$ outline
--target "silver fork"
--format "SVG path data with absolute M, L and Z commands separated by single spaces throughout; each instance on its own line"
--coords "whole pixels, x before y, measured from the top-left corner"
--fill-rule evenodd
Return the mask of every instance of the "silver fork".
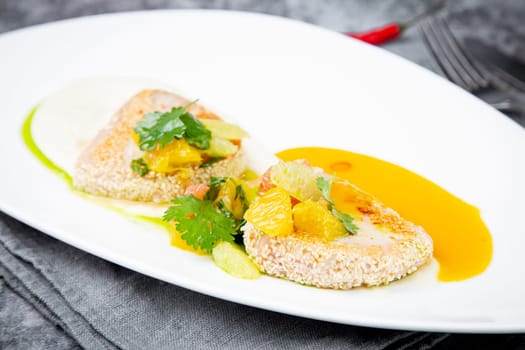
M 505 90 L 502 76 L 495 79 L 494 74 L 490 74 L 473 60 L 469 56 L 463 49 L 455 37 L 444 19 L 436 16 L 421 23 L 419 27 L 425 44 L 431 53 L 436 64 L 445 76 L 451 81 L 464 89 L 477 95 L 481 95 L 488 92 L 498 90 Z M 516 112 L 516 106 L 510 98 L 500 101 L 488 103 L 502 112 Z

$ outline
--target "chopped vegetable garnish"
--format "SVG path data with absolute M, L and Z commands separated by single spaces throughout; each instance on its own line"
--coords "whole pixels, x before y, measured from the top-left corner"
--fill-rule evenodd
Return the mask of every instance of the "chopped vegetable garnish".
M 335 216 L 329 209 L 326 201 L 314 201 L 308 200 L 296 204 L 293 208 L 293 218 L 295 230 L 320 236 L 332 241 L 338 238 L 346 236 L 348 233 L 345 227 L 339 218 Z
M 223 185 L 228 179 L 227 177 L 211 177 L 210 184 L 210 188 L 205 198 L 206 199 L 212 200 L 212 201 L 216 199 L 217 195 L 222 187 Z
M 358 228 L 353 222 L 353 218 L 349 215 L 345 213 L 339 211 L 334 208 L 332 208 L 332 214 L 338 218 L 340 219 L 344 226 L 347 231 L 352 234 L 357 234 Z
M 149 171 L 148 165 L 146 163 L 143 158 L 140 158 L 132 160 L 130 166 L 132 170 L 142 177 L 146 175 Z
M 236 234 L 236 221 L 232 218 L 226 216 L 222 213 L 216 210 L 211 200 L 200 200 L 190 194 L 185 196 L 176 198 L 172 201 L 174 205 L 168 208 L 163 216 L 163 220 L 176 223 L 176 228 L 181 234 L 181 238 L 189 245 L 196 249 L 201 249 L 210 253 L 218 241 L 232 242 L 234 239 L 233 235 Z
M 325 199 L 329 204 L 329 208 L 334 216 L 336 216 L 343 224 L 345 228 L 349 233 L 353 234 L 357 233 L 358 228 L 353 222 L 353 218 L 349 215 L 345 213 L 339 211 L 335 208 L 335 204 L 333 200 L 330 195 L 333 179 L 328 180 L 322 177 L 318 177 L 316 181 L 317 186 Z
M 230 141 L 219 137 L 212 136 L 208 143 L 209 143 L 209 147 L 201 152 L 208 156 L 213 157 L 225 157 L 236 153 L 239 148 Z
M 275 187 L 266 192 L 255 201 L 244 214 L 244 218 L 254 226 L 269 236 L 286 236 L 294 232 L 294 224 L 292 214 L 292 205 L 289 193 L 285 190 L 279 187 Z
M 186 127 L 184 137 L 190 145 L 202 150 L 208 149 L 210 146 L 211 132 L 197 119 L 191 114 L 191 113 L 187 112 L 180 115 L 180 118 Z
M 139 149 L 151 151 L 158 145 L 159 148 L 163 148 L 174 140 L 184 138 L 191 145 L 200 149 L 208 149 L 211 136 L 211 132 L 197 119 L 186 110 L 191 104 L 185 106 L 175 107 L 169 112 L 155 112 L 146 114 L 143 121 L 138 122 L 134 131 L 139 135 Z
M 163 220 L 174 223 L 177 231 L 180 232 L 180 238 L 192 247 L 210 253 L 218 241 L 227 242 L 232 242 L 240 232 L 240 227 L 245 223 L 243 215 L 248 206 L 250 200 L 242 181 L 226 177 L 212 177 L 209 185 L 193 185 L 188 195 L 173 199 L 174 205 L 168 208 L 164 215 Z M 197 198 L 195 194 L 202 194 L 197 190 L 199 186 L 207 190 L 202 199 Z
M 244 251 L 236 244 L 228 242 L 221 242 L 213 249 L 212 253 L 215 264 L 223 270 L 234 277 L 246 279 L 256 279 L 261 275 L 257 267 L 250 259 Z
M 318 177 L 316 180 L 316 184 L 320 191 L 321 191 L 322 195 L 328 202 L 331 206 L 335 206 L 335 204 L 332 199 L 330 193 L 333 179 L 329 180 L 326 180 L 326 179 L 322 177 Z
M 234 124 L 228 123 L 222 120 L 204 119 L 203 118 L 202 122 L 206 127 L 208 129 L 216 136 L 224 139 L 231 140 L 240 139 L 248 137 L 248 133 L 238 126 Z
M 271 167 L 270 179 L 272 183 L 286 190 L 291 195 L 300 201 L 311 200 L 317 201 L 322 197 L 321 193 L 319 189 L 316 185 L 316 180 L 320 173 L 314 168 L 302 162 L 280 162 Z

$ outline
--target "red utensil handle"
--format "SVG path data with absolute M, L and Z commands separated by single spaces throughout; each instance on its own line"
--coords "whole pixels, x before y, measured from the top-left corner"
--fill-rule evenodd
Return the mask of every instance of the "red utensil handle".
M 355 33 L 346 33 L 346 35 L 360 40 L 375 45 L 379 45 L 396 38 L 407 28 L 413 25 L 424 18 L 429 16 L 435 13 L 445 6 L 446 0 L 438 0 L 436 3 L 425 11 L 405 22 L 395 23 L 390 23 L 380 27 L 363 32 Z
M 360 40 L 374 45 L 378 45 L 386 42 L 396 38 L 399 36 L 402 30 L 401 25 L 397 23 L 390 23 L 388 24 L 368 31 L 357 33 L 347 33 L 348 36 L 355 38 Z

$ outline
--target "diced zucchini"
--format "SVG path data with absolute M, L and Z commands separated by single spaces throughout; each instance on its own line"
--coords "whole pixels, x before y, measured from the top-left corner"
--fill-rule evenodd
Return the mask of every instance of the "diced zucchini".
M 213 136 L 210 140 L 210 146 L 207 150 L 202 150 L 202 154 L 203 153 L 211 157 L 225 157 L 234 154 L 238 151 L 238 147 L 229 141 L 223 138 Z
M 207 129 L 212 132 L 213 136 L 229 140 L 237 140 L 248 137 L 247 133 L 237 125 L 228 123 L 221 120 L 207 119 L 203 119 L 199 121 L 201 121 Z
M 257 267 L 240 247 L 234 243 L 226 242 L 221 242 L 216 245 L 212 251 L 213 260 L 217 266 L 227 273 L 235 277 L 245 279 L 256 279 L 261 276 Z

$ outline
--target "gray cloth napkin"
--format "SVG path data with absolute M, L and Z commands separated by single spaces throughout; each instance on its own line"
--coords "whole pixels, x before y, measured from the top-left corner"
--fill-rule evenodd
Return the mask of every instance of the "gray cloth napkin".
M 293 348 L 308 349 L 372 349 L 389 347 L 425 349 L 442 340 L 447 335 L 439 334 L 395 331 L 347 326 L 289 316 L 240 305 L 195 293 L 142 275 L 92 256 L 49 237 L 0 213 L 0 273 L 4 281 L 4 288 L 8 288 L 22 298 L 39 312 L 49 324 L 63 329 L 69 338 L 56 340 L 46 339 L 47 328 L 23 322 L 19 324 L 0 324 L 5 341 L 1 349 L 11 348 L 18 349 L 45 347 L 46 341 L 56 341 L 52 348 L 65 349 L 79 345 L 87 349 L 178 349 L 182 348 L 239 349 L 289 349 Z M 0 319 L 4 320 L 7 305 L 7 295 L 2 293 Z M 35 331 L 42 338 L 34 340 Z
M 494 348 L 516 349 L 525 348 L 525 335 L 454 335 L 435 333 L 397 331 L 348 326 L 300 318 L 257 309 L 216 299 L 156 280 L 105 261 L 64 244 L 5 215 L 0 212 L 0 349 L 180 349 L 246 349 L 292 349 L 403 349 Z M 69 17 L 115 11 L 156 8 L 228 8 L 269 13 L 303 20 L 341 31 L 357 31 L 392 21 L 403 20 L 422 10 L 427 5 L 419 0 L 349 1 L 342 0 L 318 1 L 273 0 L 262 2 L 256 0 L 232 1 L 210 0 L 195 1 L 173 0 L 126 1 L 78 0 L 58 3 L 50 0 L 0 1 L 0 32 L 28 25 Z M 435 68 L 415 29 L 410 29 L 399 39 L 383 47 L 431 69 Z M 496 6 L 501 2 L 464 0 L 450 3 L 451 25 L 461 33 L 469 33 L 464 29 L 473 11 L 484 16 L 485 29 L 495 13 L 476 10 L 480 3 Z M 516 12 L 520 2 L 506 1 L 511 9 L 507 17 Z M 519 45 L 505 48 L 510 53 L 521 53 Z

